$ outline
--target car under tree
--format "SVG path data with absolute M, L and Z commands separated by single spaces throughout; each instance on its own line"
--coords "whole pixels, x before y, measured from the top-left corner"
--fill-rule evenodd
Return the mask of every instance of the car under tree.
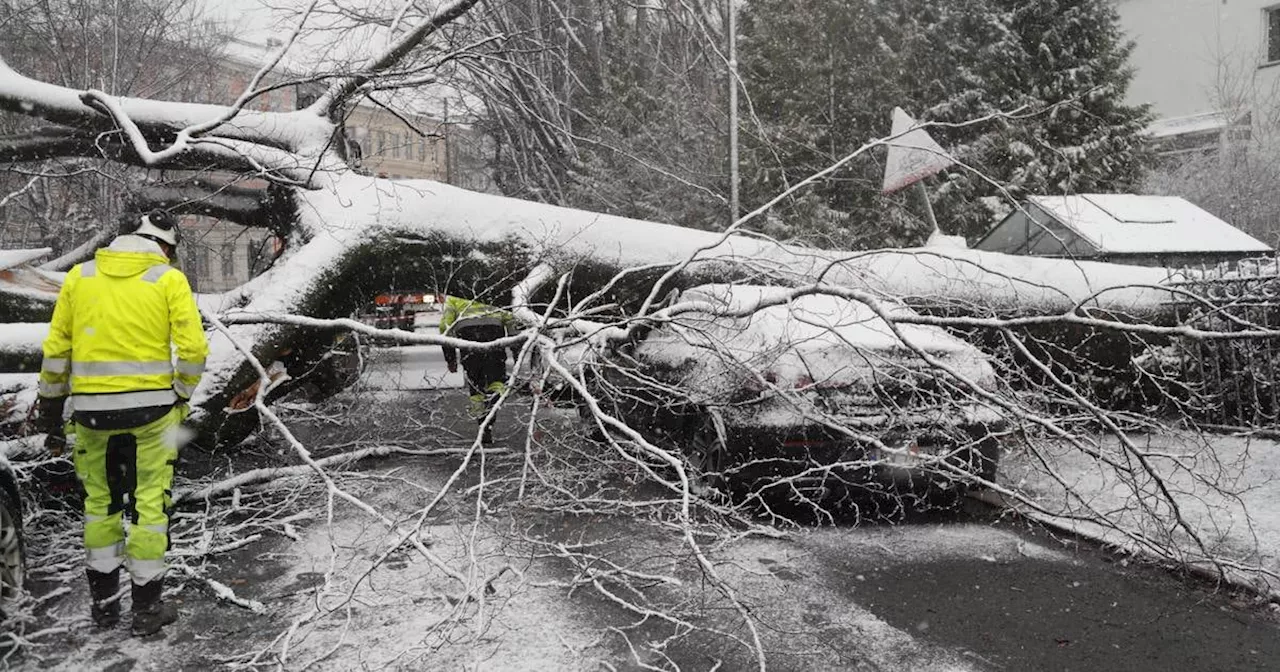
M 684 291 L 676 300 L 698 307 L 638 332 L 637 339 L 596 349 L 584 341 L 563 346 L 559 358 L 582 375 L 586 390 L 606 413 L 637 429 L 648 441 L 680 447 L 707 486 L 739 502 L 754 502 L 775 510 L 811 509 L 820 513 L 845 508 L 872 515 L 957 505 L 966 489 L 995 480 L 1006 422 L 990 398 L 997 380 L 988 355 L 938 327 L 908 322 L 918 315 L 900 303 L 884 300 L 872 305 L 838 296 L 811 294 L 788 299 L 786 288 L 747 285 L 704 285 Z M 594 426 L 596 438 L 603 439 L 606 430 L 580 396 L 574 401 L 583 420 Z M 562 384 L 544 391 L 553 395 L 569 388 Z

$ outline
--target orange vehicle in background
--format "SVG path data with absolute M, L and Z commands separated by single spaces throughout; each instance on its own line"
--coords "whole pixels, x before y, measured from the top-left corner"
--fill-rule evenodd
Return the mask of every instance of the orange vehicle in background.
M 431 292 L 400 292 L 392 291 L 379 294 L 374 297 L 372 313 L 361 316 L 361 321 L 379 328 L 397 328 L 412 331 L 417 315 L 424 312 L 437 312 L 443 310 L 444 295 Z

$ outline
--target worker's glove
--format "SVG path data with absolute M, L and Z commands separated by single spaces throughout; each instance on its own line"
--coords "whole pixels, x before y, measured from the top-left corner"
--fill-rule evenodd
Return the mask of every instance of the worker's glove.
M 447 362 L 448 373 L 456 373 L 458 369 L 457 362 Z
M 65 434 L 60 430 L 47 433 L 44 445 L 45 449 L 54 457 L 61 457 L 66 449 L 67 441 Z
M 175 409 L 177 409 L 179 413 L 179 422 L 182 422 L 186 420 L 190 414 L 190 408 L 188 400 L 180 400 L 175 405 Z

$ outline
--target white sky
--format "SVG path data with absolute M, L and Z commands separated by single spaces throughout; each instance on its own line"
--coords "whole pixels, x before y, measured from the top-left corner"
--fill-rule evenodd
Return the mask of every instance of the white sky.
M 272 13 L 262 0 L 203 0 L 210 18 L 219 20 L 236 29 L 237 36 L 250 41 L 263 42 L 269 34 Z

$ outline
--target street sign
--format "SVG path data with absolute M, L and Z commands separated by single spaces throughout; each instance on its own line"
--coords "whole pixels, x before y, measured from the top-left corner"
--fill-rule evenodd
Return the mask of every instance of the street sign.
M 954 159 L 934 141 L 918 123 L 900 107 L 893 110 L 892 140 L 887 141 L 889 148 L 883 188 L 883 193 L 888 194 L 909 186 L 937 173 L 954 164 Z

